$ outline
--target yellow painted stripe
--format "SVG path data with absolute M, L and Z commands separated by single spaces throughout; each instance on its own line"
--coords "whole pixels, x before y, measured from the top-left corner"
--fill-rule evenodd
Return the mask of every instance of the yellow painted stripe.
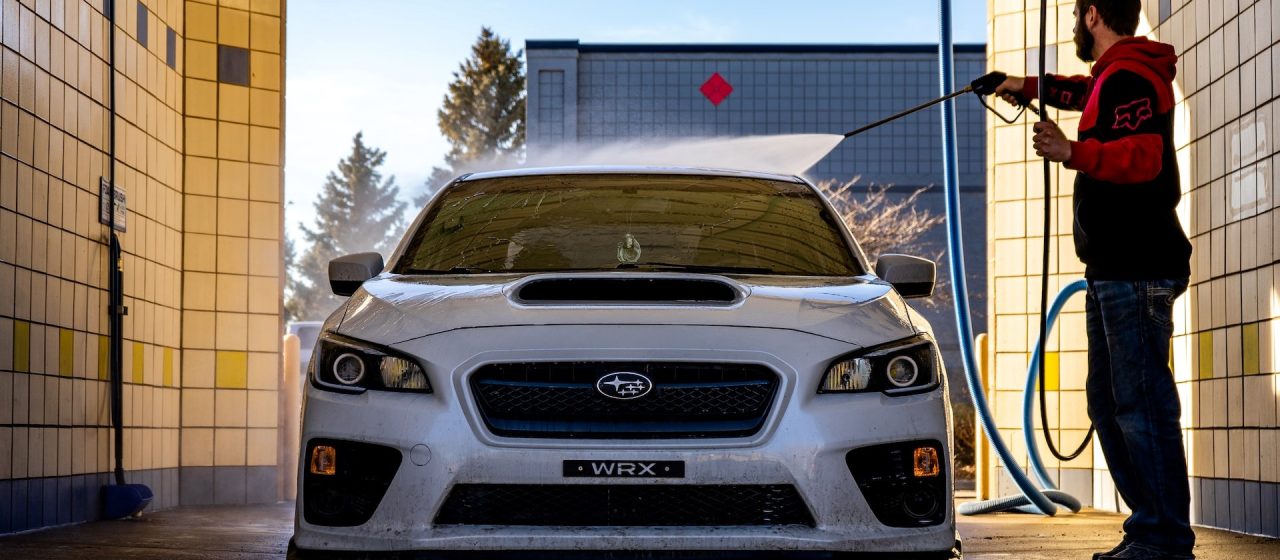
M 1046 386 L 1046 389 L 1052 391 L 1058 391 L 1060 386 L 1060 356 L 1059 352 L 1046 352 L 1045 357 L 1045 366 L 1044 370 Z
M 1199 359 L 1198 370 L 1200 379 L 1211 379 L 1214 375 L 1213 344 L 1212 331 L 1204 331 L 1199 333 Z
M 1247 324 L 1242 327 L 1243 365 L 1243 373 L 1246 375 L 1258 374 L 1260 370 L 1259 326 L 1257 322 L 1251 324 Z
M 173 381 L 174 363 L 174 353 L 172 348 L 165 347 L 163 351 L 163 385 L 170 387 L 174 385 Z
M 135 342 L 133 346 L 133 359 L 132 382 L 136 384 L 142 384 L 144 381 L 144 374 L 145 356 L 143 344 Z
M 103 380 L 109 380 L 110 376 L 109 355 L 109 339 L 105 336 L 98 336 L 98 379 Z
M 16 372 L 28 372 L 30 369 L 30 323 L 22 321 L 14 321 L 13 360 L 13 366 Z
M 63 328 L 59 330 L 59 368 L 58 373 L 62 376 L 73 376 L 75 356 L 74 347 L 74 334 L 72 330 Z
M 215 387 L 220 388 L 247 388 L 247 353 L 235 351 L 217 351 L 216 356 Z

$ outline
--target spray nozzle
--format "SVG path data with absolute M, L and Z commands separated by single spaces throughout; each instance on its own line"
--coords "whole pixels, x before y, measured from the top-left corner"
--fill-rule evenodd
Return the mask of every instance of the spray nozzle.
M 994 71 L 972 81 L 969 87 L 973 92 L 981 96 L 986 96 L 994 94 L 997 87 L 1001 85 L 1008 77 L 1004 72 Z

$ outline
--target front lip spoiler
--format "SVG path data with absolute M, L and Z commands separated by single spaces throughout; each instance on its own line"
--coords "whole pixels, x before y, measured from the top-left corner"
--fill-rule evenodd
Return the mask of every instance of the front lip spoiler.
M 644 551 L 638 550 L 605 552 L 573 550 L 517 551 L 430 551 L 423 550 L 395 551 L 321 552 L 298 549 L 291 537 L 287 555 L 288 560 L 363 560 L 376 557 L 381 560 L 602 560 L 656 560 L 660 559 L 681 560 L 774 560 L 778 559 L 797 560 L 945 560 L 960 559 L 960 540 L 952 550 L 926 552 L 867 552 L 857 553 L 814 551 L 790 551 L 772 550 L 750 551 Z

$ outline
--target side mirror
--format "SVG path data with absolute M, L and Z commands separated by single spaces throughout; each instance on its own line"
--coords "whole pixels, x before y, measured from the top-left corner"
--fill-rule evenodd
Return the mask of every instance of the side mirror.
M 884 254 L 878 258 L 876 266 L 876 274 L 895 288 L 903 298 L 915 298 L 928 297 L 933 294 L 936 281 L 936 265 L 933 261 L 923 258 L 899 254 Z
M 350 296 L 367 280 L 381 273 L 384 267 L 382 256 L 375 252 L 367 252 L 347 255 L 333 259 L 329 263 L 328 273 L 330 286 L 334 294 L 341 296 Z

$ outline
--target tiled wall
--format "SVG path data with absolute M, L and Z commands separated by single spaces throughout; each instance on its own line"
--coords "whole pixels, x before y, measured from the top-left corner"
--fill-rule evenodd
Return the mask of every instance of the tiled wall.
M 98 489 L 113 466 L 107 362 L 106 227 L 97 223 L 99 178 L 107 175 L 109 34 L 114 31 L 116 43 L 116 182 L 128 191 L 128 232 L 121 234 L 124 275 L 125 466 L 130 481 L 146 483 L 156 491 L 155 508 L 202 500 L 201 476 L 208 480 L 207 499 L 246 500 L 275 493 L 275 472 L 254 474 L 253 466 L 276 464 L 276 409 L 277 347 L 280 333 L 279 286 L 282 2 L 223 0 L 223 6 L 177 0 L 0 0 L 3 47 L 0 51 L 0 166 L 0 533 L 96 518 Z M 211 113 L 193 103 L 195 77 L 220 86 L 205 54 L 216 43 L 249 48 L 250 85 L 212 99 L 225 101 Z M 198 469 L 224 464 L 238 484 L 218 495 L 215 474 Z M 240 167 L 218 183 L 219 164 Z M 191 271 L 208 272 L 207 284 L 193 283 Z M 115 9 L 114 30 L 103 12 L 104 6 Z M 192 113 L 208 118 L 193 128 Z M 217 134 L 223 126 L 228 132 L 220 146 Z M 220 222 L 214 212 L 229 208 Z
M 1280 253 L 1280 216 L 1274 191 L 1280 105 L 1274 102 L 1280 88 L 1280 0 L 1145 0 L 1140 34 L 1174 45 L 1181 57 L 1176 82 L 1175 139 L 1182 179 L 1180 218 L 1194 245 L 1191 288 L 1176 304 L 1172 362 L 1183 405 L 1182 421 L 1192 478 L 1194 523 L 1274 536 L 1280 535 L 1280 426 L 1277 422 L 1280 389 Z M 1042 213 L 1041 164 L 1029 147 L 1030 123 L 1005 125 L 989 119 L 990 194 L 988 204 L 992 364 L 990 392 L 1002 432 L 1019 457 L 1026 457 L 1020 430 L 1021 394 L 1030 350 L 1037 334 Z M 1074 297 L 1049 340 L 1050 425 L 1060 442 L 1077 443 L 1088 426 L 1083 388 L 1087 365 L 1082 296 Z M 1038 38 L 1038 0 L 989 0 L 991 38 L 989 56 L 990 67 L 1012 73 L 1034 73 Z M 1052 187 L 1056 193 L 1051 258 L 1054 290 L 1084 273 L 1071 243 L 1070 192 L 1074 174 L 1057 166 Z M 1049 462 L 1065 489 L 1098 508 L 1122 509 L 1096 445 L 1090 454 L 1064 466 Z M 1059 0 L 1049 19 L 1055 73 L 1085 74 L 1089 68 L 1074 56 L 1072 0 Z M 1054 111 L 1052 116 L 1074 137 L 1079 114 Z M 1014 491 L 999 467 L 990 472 L 1000 483 L 992 492 L 1006 494 Z
M 563 143 L 588 145 L 650 137 L 693 138 L 804 133 L 842 133 L 938 96 L 937 48 L 933 46 L 855 45 L 600 45 L 570 41 L 528 41 L 528 136 L 530 153 Z M 929 109 L 842 142 L 808 172 L 814 179 L 861 180 L 856 188 L 892 184 L 903 197 L 919 187 L 937 187 L 942 181 L 938 108 Z M 967 95 L 958 101 L 959 147 L 969 283 L 972 292 L 983 294 L 986 286 L 983 200 L 985 187 L 983 111 L 977 100 Z M 921 310 L 933 325 L 949 369 L 961 370 L 951 307 L 945 304 Z M 981 46 L 967 45 L 957 47 L 957 81 L 964 84 L 985 72 Z M 700 88 L 717 73 L 733 90 L 716 104 Z M 945 212 L 941 188 L 933 188 L 918 200 L 918 208 L 940 215 Z M 945 245 L 945 227 L 936 227 L 924 237 L 939 252 Z M 985 317 L 980 307 L 974 325 L 984 329 Z M 939 272 L 944 278 L 949 272 L 944 260 Z M 963 393 L 965 384 L 956 382 L 952 389 Z

